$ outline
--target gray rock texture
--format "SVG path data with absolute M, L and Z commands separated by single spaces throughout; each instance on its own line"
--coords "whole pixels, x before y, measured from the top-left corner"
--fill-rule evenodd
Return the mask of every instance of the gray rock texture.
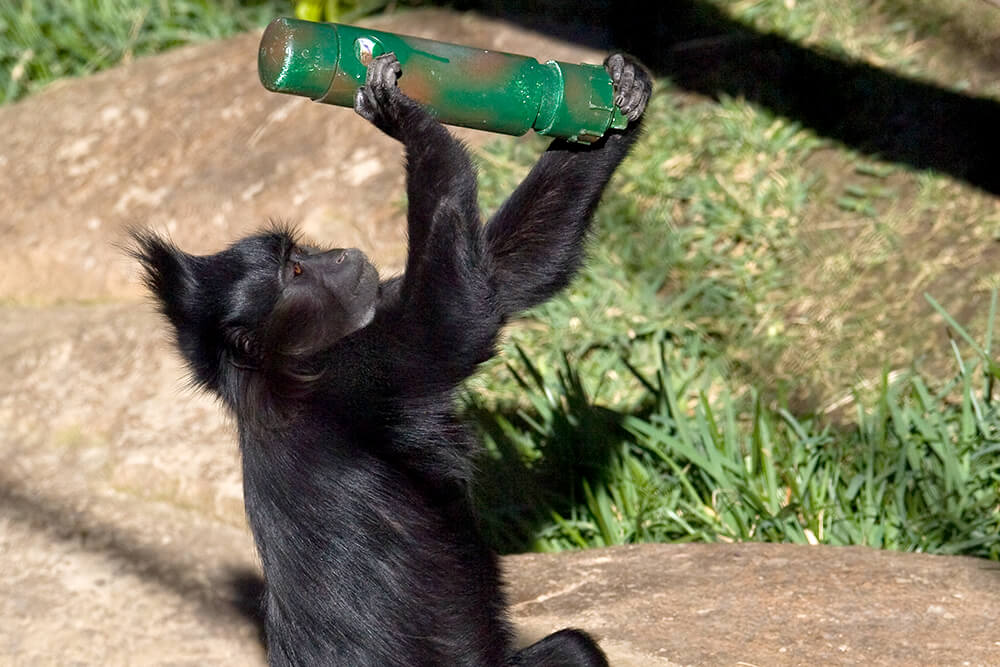
M 0 287 L 0 665 L 254 665 L 264 660 L 252 607 L 260 589 L 256 562 L 243 517 L 238 460 L 232 427 L 213 400 L 186 387 L 184 370 L 169 346 L 165 328 L 142 295 L 134 267 L 118 247 L 129 224 L 166 230 L 185 249 L 210 252 L 272 218 L 296 222 L 317 240 L 366 249 L 387 271 L 399 270 L 404 253 L 400 148 L 348 111 L 267 93 L 256 80 L 256 33 L 155 56 L 85 79 L 64 82 L 0 112 L 0 200 L 5 205 L 0 234 L 5 251 Z M 996 624 L 1000 572 L 992 562 L 865 550 L 773 545 L 652 545 L 573 554 L 515 556 L 505 560 L 515 619 L 526 641 L 568 624 L 595 632 L 616 665 L 1000 665 L 1000 625 Z M 551 58 L 598 62 L 601 55 L 471 15 L 424 11 L 379 18 L 380 28 Z M 491 136 L 462 130 L 463 139 L 477 145 Z

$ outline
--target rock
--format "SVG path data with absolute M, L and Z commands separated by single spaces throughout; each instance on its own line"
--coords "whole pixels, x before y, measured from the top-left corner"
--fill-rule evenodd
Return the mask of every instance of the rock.
M 0 473 L 0 665 L 262 665 L 265 658 L 253 609 L 261 587 L 249 532 L 170 504 L 151 502 L 101 485 L 87 486 L 82 479 L 26 477 L 17 465 Z
M 58 477 L 68 482 L 77 479 L 151 500 L 165 500 L 237 526 L 243 525 L 242 486 L 234 431 L 217 402 L 207 394 L 187 385 L 187 372 L 170 346 L 166 326 L 150 309 L 140 304 L 69 305 L 58 307 L 5 307 L 0 322 L 0 378 L 0 423 L 5 425 L 0 437 L 0 451 L 32 477 Z
M 510 578 L 512 611 L 519 628 L 533 638 L 569 624 L 583 627 L 598 637 L 616 665 L 1000 665 L 1000 626 L 996 621 L 1000 591 L 1000 564 L 979 559 L 881 551 L 863 547 L 800 546 L 781 544 L 678 544 L 634 546 L 551 555 L 529 554 L 510 557 L 504 563 Z

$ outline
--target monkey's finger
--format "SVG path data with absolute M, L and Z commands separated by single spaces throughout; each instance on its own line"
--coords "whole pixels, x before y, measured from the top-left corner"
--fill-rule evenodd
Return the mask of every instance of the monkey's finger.
M 397 75 L 395 71 L 393 62 L 386 62 L 381 69 L 380 74 L 380 84 L 388 89 L 396 85 Z
M 633 85 L 626 95 L 626 103 L 621 107 L 624 114 L 631 120 L 636 120 L 643 112 L 648 101 L 651 91 L 651 83 L 642 71 L 636 71 L 636 77 Z
M 622 54 L 616 53 L 611 55 L 606 59 L 604 64 L 605 68 L 612 80 L 613 84 L 617 87 L 622 75 L 622 71 L 625 65 L 625 60 Z
M 635 121 L 641 116 L 645 109 L 647 101 L 647 98 L 643 96 L 638 98 L 634 103 L 630 105 L 627 111 L 623 109 L 623 113 L 625 114 L 629 121 Z
M 651 80 L 646 77 L 643 81 L 643 86 L 641 99 L 639 104 L 634 111 L 636 117 L 632 119 L 633 121 L 643 114 L 651 98 L 653 86 Z
M 356 113 L 370 122 L 374 122 L 375 114 L 375 105 L 374 101 L 371 97 L 371 92 L 368 86 L 363 86 L 355 92 L 354 107 Z
M 634 66 L 630 64 L 623 68 L 619 82 L 616 87 L 617 96 L 615 102 L 620 107 L 626 102 L 630 93 L 634 82 L 635 74 Z

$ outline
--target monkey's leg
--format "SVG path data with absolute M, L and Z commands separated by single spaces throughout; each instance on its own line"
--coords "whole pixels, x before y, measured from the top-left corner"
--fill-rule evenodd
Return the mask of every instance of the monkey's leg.
M 609 667 L 606 657 L 593 639 L 584 632 L 574 629 L 564 629 L 547 636 L 515 654 L 507 663 L 508 667 Z

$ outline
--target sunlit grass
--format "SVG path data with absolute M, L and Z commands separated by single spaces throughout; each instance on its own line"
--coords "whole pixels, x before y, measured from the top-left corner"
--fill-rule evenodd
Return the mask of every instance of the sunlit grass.
M 867 546 L 900 550 L 975 555 L 1000 560 L 1000 412 L 991 396 L 1000 371 L 989 355 L 992 329 L 981 345 L 953 321 L 958 336 L 974 346 L 973 357 L 964 357 L 955 345 L 956 377 L 933 388 L 917 374 L 882 380 L 878 401 L 866 408 L 857 403 L 853 422 L 838 427 L 765 406 L 753 393 L 740 400 L 725 392 L 712 396 L 712 380 L 673 366 L 676 350 L 664 337 L 643 344 L 654 347 L 660 362 L 654 373 L 644 373 L 623 361 L 617 370 L 634 375 L 644 389 L 635 404 L 617 409 L 604 408 L 600 381 L 585 382 L 568 363 L 546 378 L 524 354 L 510 368 L 528 401 L 510 412 L 484 408 L 478 399 L 468 399 L 490 449 L 481 491 L 486 524 L 495 542 L 507 550 L 551 550 L 652 541 L 758 541 Z M 995 292 L 990 314 L 996 316 Z
M 89 74 L 141 55 L 159 52 L 178 45 L 224 37 L 266 24 L 273 16 L 292 11 L 289 3 L 283 0 L 6 0 L 0 4 L 0 103 L 16 100 L 58 78 Z

